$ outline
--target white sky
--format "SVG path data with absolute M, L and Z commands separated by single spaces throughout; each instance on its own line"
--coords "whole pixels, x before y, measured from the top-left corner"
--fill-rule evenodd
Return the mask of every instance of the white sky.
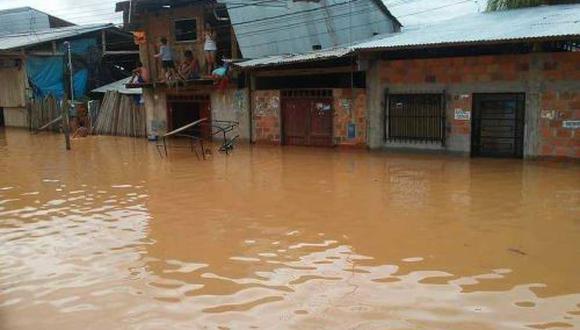
M 5 9 L 25 6 L 29 6 L 49 13 L 54 16 L 60 17 L 78 24 L 100 23 L 107 22 L 120 23 L 121 19 L 120 14 L 114 12 L 114 7 L 117 0 L 0 0 L 0 9 Z M 477 12 L 479 7 L 483 8 L 486 0 L 383 0 L 392 13 L 399 18 L 402 23 L 407 26 L 426 23 L 438 20 L 450 18 L 464 14 Z

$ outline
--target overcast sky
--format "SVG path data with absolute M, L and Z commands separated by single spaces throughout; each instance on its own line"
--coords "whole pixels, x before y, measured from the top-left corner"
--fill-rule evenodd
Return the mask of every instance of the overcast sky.
M 0 9 L 4 9 L 25 6 L 33 7 L 78 24 L 98 23 L 107 22 L 120 23 L 121 19 L 119 14 L 114 13 L 114 7 L 117 0 L 0 0 Z M 486 0 L 384 0 L 391 11 L 404 25 L 408 26 L 427 23 L 438 20 L 450 18 L 460 15 L 477 12 Z

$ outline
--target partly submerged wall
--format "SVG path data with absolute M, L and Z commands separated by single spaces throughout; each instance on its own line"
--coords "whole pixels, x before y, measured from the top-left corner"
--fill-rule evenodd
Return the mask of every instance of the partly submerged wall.
M 538 53 L 522 55 L 503 55 L 424 59 L 392 60 L 371 60 L 367 72 L 368 111 L 369 125 L 369 147 L 375 148 L 405 147 L 427 149 L 439 149 L 469 154 L 471 145 L 471 120 L 454 120 L 454 109 L 459 108 L 468 112 L 472 111 L 474 93 L 525 93 L 525 120 L 524 157 L 530 158 L 547 156 L 580 157 L 580 129 L 569 126 L 572 121 L 580 121 L 580 53 Z M 412 144 L 397 145 L 384 141 L 385 109 L 384 98 L 386 90 L 390 93 L 446 93 L 446 130 L 447 140 L 445 146 Z

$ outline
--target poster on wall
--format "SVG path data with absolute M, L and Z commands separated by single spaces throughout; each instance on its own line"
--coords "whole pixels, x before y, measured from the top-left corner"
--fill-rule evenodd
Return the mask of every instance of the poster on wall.
M 354 139 L 356 136 L 356 124 L 354 123 L 348 123 L 347 126 L 347 135 L 348 139 Z
M 454 119 L 457 120 L 467 121 L 471 120 L 471 111 L 460 108 L 456 108 L 454 112 Z
M 567 121 L 563 121 L 562 124 L 563 128 L 570 129 L 580 129 L 580 120 L 565 120 Z

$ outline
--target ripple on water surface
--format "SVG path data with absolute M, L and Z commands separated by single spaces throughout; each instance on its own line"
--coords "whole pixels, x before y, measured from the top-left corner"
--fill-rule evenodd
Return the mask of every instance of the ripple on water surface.
M 169 160 L 160 160 L 153 146 L 142 140 L 96 136 L 74 141 L 71 153 L 63 150 L 61 136 L 47 134 L 31 135 L 21 130 L 0 130 L 0 329 L 66 329 L 91 328 L 253 328 L 524 329 L 580 328 L 579 238 L 580 172 L 577 165 L 503 160 L 470 159 L 436 156 L 390 155 L 318 149 L 251 147 L 240 145 L 229 158 L 216 152 L 209 161 L 199 161 L 189 151 L 172 151 Z

